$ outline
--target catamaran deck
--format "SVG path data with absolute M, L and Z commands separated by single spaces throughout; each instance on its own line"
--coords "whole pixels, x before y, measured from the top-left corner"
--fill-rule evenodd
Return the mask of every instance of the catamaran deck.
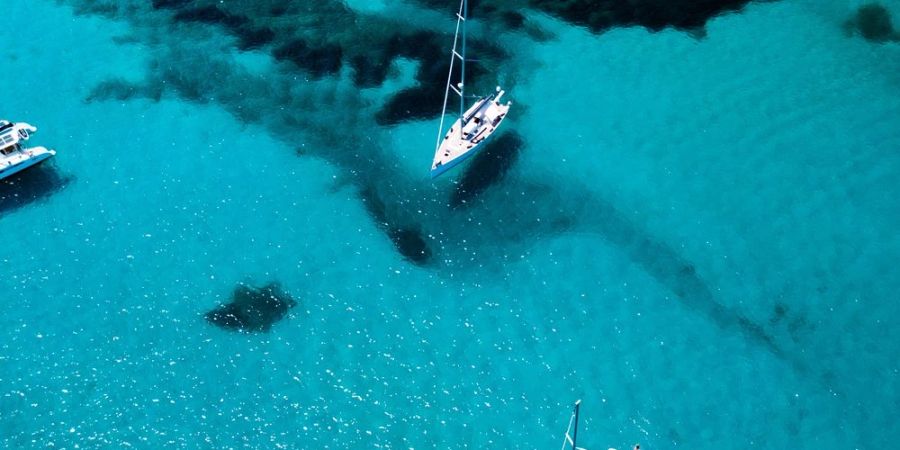
M 55 151 L 40 146 L 28 148 L 23 147 L 22 143 L 30 138 L 30 134 L 36 131 L 36 128 L 26 123 L 13 123 L 0 119 L 0 179 L 11 175 L 55 155 Z

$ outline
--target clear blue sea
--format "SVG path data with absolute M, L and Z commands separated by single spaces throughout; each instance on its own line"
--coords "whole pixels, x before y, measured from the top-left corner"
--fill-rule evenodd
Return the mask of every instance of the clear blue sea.
M 788 0 L 756 2 L 708 21 L 704 36 L 671 28 L 655 31 L 633 25 L 597 32 L 524 7 L 525 30 L 497 30 L 472 11 L 471 32 L 504 49 L 506 57 L 481 78 L 487 87 L 502 82 L 514 104 L 503 131 L 519 140 L 489 182 L 459 195 L 474 170 L 494 171 L 496 153 L 472 160 L 433 182 L 427 178 L 439 119 L 428 117 L 386 124 L 375 119 L 386 99 L 415 84 L 419 61 L 410 56 L 393 59 L 382 83 L 358 88 L 349 61 L 359 49 L 345 47 L 339 69 L 320 76 L 272 58 L 275 42 L 248 49 L 221 25 L 173 20 L 177 9 L 153 9 L 149 0 L 5 0 L 6 25 L 0 31 L 0 118 L 30 122 L 40 129 L 31 142 L 58 150 L 52 161 L 0 183 L 0 448 L 559 448 L 574 400 L 583 399 L 579 444 L 589 449 L 749 449 L 887 449 L 900 447 L 900 269 L 900 42 L 872 42 L 844 30 L 863 0 Z M 342 6 L 358 20 L 336 24 L 314 20 L 316 8 L 334 8 L 335 0 L 301 2 L 307 14 L 252 19 L 252 25 L 365 45 L 392 28 L 453 30 L 452 7 L 437 11 L 410 1 L 347 1 Z M 228 301 L 236 286 L 277 282 L 298 302 L 288 315 L 261 334 L 222 329 L 203 319 L 206 312 Z M 426 241 L 431 257 L 423 263 L 397 251 L 395 230 L 409 230 Z M 228 0 L 221 4 L 261 10 L 293 2 Z M 900 0 L 881 0 L 899 30 Z

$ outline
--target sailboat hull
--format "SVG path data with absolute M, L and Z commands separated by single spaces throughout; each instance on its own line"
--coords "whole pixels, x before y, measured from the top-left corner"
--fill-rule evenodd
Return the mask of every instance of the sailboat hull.
M 489 139 L 496 131 L 508 113 L 510 103 L 501 104 L 500 100 L 504 91 L 500 91 L 496 94 L 479 100 L 455 122 L 445 136 L 436 152 L 431 170 L 431 177 L 434 178 L 453 168 L 475 154 Z
M 461 155 L 450 162 L 431 169 L 431 178 L 434 179 L 462 163 L 476 154 L 480 149 L 484 147 L 495 133 L 492 133 L 486 137 L 484 141 L 481 142 L 469 151 Z

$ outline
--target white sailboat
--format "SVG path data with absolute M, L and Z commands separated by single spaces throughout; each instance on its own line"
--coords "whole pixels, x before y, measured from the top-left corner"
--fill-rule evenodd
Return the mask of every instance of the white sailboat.
M 468 12 L 468 0 L 461 0 L 453 46 L 451 53 L 451 60 L 433 163 L 431 169 L 432 178 L 436 177 L 462 162 L 474 154 L 481 145 L 494 133 L 508 113 L 511 102 L 504 104 L 499 103 L 505 92 L 498 86 L 495 92 L 485 97 L 467 97 L 465 93 L 466 33 L 466 23 Z M 444 134 L 444 119 L 446 115 L 451 89 L 460 99 L 459 116 L 448 131 Z M 452 82 L 454 65 L 458 59 L 460 63 L 460 80 L 455 86 Z M 473 105 L 466 110 L 466 98 L 477 98 Z
M 14 123 L 4 120 L 0 120 L 0 179 L 10 176 L 20 171 L 37 164 L 55 155 L 56 151 L 40 146 L 27 148 L 23 146 L 23 142 L 28 140 L 37 128 L 25 122 Z
M 586 449 L 577 445 L 578 429 L 579 417 L 581 400 L 580 399 L 575 402 L 573 410 L 564 436 L 564 440 L 562 444 L 561 450 L 586 450 Z M 641 450 L 640 444 L 635 444 L 632 448 L 632 450 Z M 617 450 L 611 447 L 607 450 Z
M 577 400 L 574 406 L 566 432 L 562 446 L 562 450 L 586 450 L 583 448 L 577 446 L 577 440 L 578 424 L 581 400 Z

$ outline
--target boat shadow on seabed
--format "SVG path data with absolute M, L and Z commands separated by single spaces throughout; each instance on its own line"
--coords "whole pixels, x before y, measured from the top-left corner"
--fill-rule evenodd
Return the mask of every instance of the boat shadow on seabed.
M 63 174 L 50 162 L 45 162 L 4 179 L 0 180 L 0 218 L 30 204 L 47 199 L 56 192 L 60 191 L 70 184 L 73 179 L 71 176 Z

